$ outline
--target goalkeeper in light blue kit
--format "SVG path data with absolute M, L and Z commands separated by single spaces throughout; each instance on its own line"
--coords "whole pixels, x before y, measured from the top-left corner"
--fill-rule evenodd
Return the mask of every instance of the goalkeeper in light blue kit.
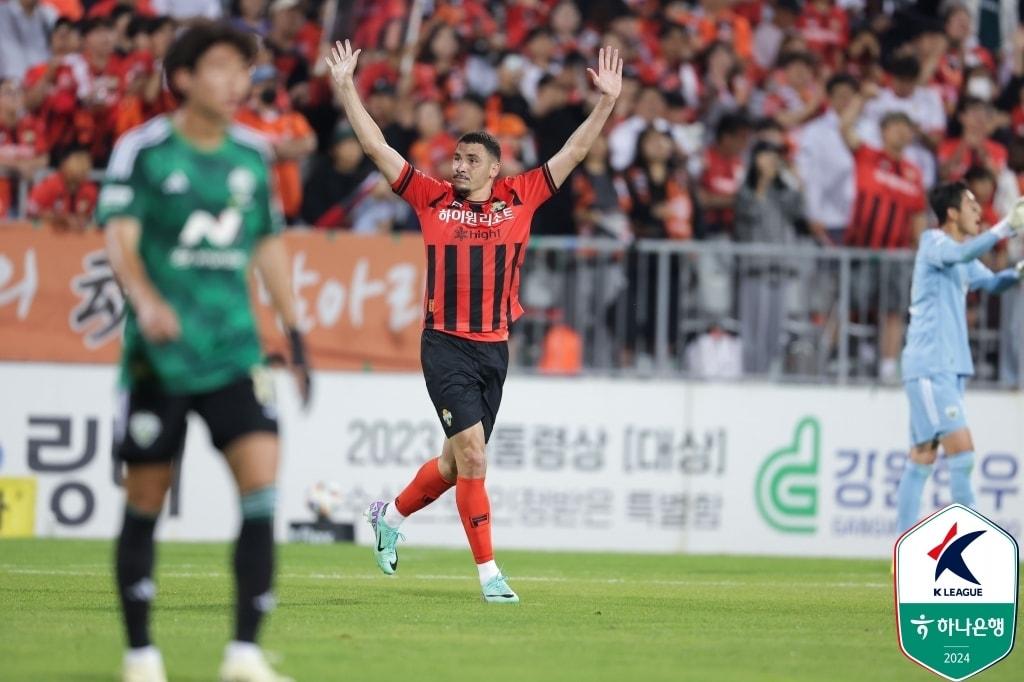
M 933 470 L 939 445 L 943 447 L 949 472 L 952 501 L 971 507 L 975 502 L 969 478 L 974 462 L 973 442 L 966 422 L 963 401 L 965 380 L 974 374 L 966 326 L 966 293 L 974 289 L 997 294 L 1019 283 L 1023 262 L 995 274 L 976 259 L 992 249 L 1000 240 L 1016 235 L 1024 223 L 1024 200 L 1019 201 L 1010 214 L 991 229 L 979 235 L 980 204 L 963 182 L 938 186 L 929 194 L 929 201 L 940 223 L 940 228 L 927 230 L 922 234 L 914 266 L 909 325 L 901 363 L 903 383 L 910 403 L 911 452 L 897 489 L 899 532 L 904 532 L 918 520 L 923 487 Z

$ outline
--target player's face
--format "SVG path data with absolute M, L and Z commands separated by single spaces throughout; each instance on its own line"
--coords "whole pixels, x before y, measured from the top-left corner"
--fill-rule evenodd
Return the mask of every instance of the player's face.
M 184 80 L 181 84 L 189 103 L 198 107 L 207 114 L 226 122 L 233 119 L 238 108 L 245 102 L 250 86 L 250 66 L 238 50 L 228 44 L 217 44 L 210 48 L 200 57 L 193 72 L 178 71 Z
M 501 164 L 494 159 L 482 144 L 474 143 L 462 143 L 457 145 L 453 158 L 452 169 L 452 183 L 457 192 L 463 196 L 467 196 L 487 187 L 498 174 Z
M 959 210 L 959 218 L 958 225 L 960 230 L 965 234 L 972 236 L 978 234 L 979 230 L 979 222 L 981 214 L 981 206 L 974 194 L 969 190 L 963 193 Z

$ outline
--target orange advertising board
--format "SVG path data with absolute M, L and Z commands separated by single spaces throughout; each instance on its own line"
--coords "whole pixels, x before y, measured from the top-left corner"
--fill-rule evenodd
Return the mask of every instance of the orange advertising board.
M 422 243 L 418 235 L 375 236 L 297 230 L 284 235 L 292 260 L 292 276 L 300 322 L 315 369 L 359 369 L 408 370 L 418 368 L 424 270 Z M 123 299 L 105 256 L 103 234 L 94 231 L 81 234 L 62 233 L 22 223 L 0 224 L 0 361 L 115 363 L 119 354 Z M 281 351 L 284 345 L 266 295 L 258 285 L 253 289 L 267 352 Z

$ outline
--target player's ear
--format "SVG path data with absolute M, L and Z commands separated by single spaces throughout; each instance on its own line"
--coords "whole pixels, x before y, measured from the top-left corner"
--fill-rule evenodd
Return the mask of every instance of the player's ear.
M 489 178 L 493 179 L 497 177 L 500 172 L 501 163 L 500 161 L 496 161 L 491 164 L 489 175 Z

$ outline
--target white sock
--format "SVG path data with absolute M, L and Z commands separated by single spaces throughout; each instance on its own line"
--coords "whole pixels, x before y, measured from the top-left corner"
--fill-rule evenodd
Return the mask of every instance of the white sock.
M 239 657 L 244 657 L 242 658 L 257 656 L 261 654 L 261 648 L 256 644 L 251 642 L 231 641 L 226 648 L 226 657 L 230 658 Z
M 160 651 L 154 645 L 149 645 L 144 647 L 132 648 L 127 649 L 124 657 L 126 662 L 138 662 L 151 659 L 161 659 Z
M 405 516 L 400 513 L 394 500 L 385 507 L 383 518 L 386 524 L 392 528 L 398 528 L 406 518 Z
M 481 585 L 484 585 L 500 573 L 495 561 L 491 560 L 477 565 L 478 572 Z
M 884 380 L 891 380 L 896 378 L 898 373 L 898 364 L 896 359 L 892 358 L 885 358 L 881 361 L 880 368 L 880 378 Z

